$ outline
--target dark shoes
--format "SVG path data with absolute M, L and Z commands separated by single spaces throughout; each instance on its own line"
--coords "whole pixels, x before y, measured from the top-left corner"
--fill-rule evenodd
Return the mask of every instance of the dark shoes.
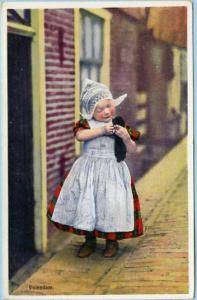
M 89 239 L 91 240 L 85 239 L 87 240 L 83 243 L 79 249 L 77 256 L 81 258 L 83 258 L 87 257 L 93 253 L 94 251 L 95 253 L 96 247 L 96 239 Z
M 96 238 L 91 239 L 87 239 L 86 237 L 86 240 L 81 246 L 79 249 L 77 256 L 81 258 L 84 258 L 90 256 L 94 251 L 95 253 L 96 247 Z M 104 257 L 109 258 L 116 256 L 117 253 L 119 248 L 118 242 L 115 240 L 116 241 L 110 240 L 106 240 L 106 246 L 104 252 Z
M 106 246 L 104 252 L 104 257 L 109 258 L 116 256 L 117 253 L 119 248 L 118 241 L 114 240 L 106 240 Z

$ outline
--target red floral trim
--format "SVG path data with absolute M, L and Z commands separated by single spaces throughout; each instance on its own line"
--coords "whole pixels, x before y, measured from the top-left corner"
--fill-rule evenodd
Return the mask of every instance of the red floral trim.
M 126 128 L 131 138 L 131 139 L 135 141 L 139 139 L 141 135 L 141 133 L 135 129 L 128 126 L 130 125 L 126 124 L 125 128 Z
M 76 122 L 73 129 L 74 135 L 76 135 L 77 131 L 83 129 L 90 129 L 90 127 L 87 120 L 85 119 L 80 119 L 80 120 Z

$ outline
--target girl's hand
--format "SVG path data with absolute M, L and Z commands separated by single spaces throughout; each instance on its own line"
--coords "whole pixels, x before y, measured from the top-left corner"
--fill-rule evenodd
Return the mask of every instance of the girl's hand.
M 114 133 L 114 127 L 112 123 L 108 123 L 110 124 L 106 124 L 104 127 L 104 133 L 108 135 L 110 135 Z
M 136 144 L 134 141 L 132 141 L 126 128 L 119 125 L 114 125 L 115 134 L 120 137 L 123 141 L 126 147 L 127 152 L 130 153 L 135 153 L 137 149 Z
M 119 125 L 114 125 L 114 133 L 118 136 L 124 140 L 122 141 L 129 140 L 130 140 L 130 137 L 128 132 L 126 128 Z

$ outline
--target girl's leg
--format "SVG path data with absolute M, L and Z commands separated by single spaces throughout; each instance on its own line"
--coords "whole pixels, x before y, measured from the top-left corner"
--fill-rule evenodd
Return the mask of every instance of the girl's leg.
M 87 232 L 86 237 L 85 235 L 86 241 L 96 241 L 96 236 L 95 238 L 94 232 Z
M 85 242 L 80 246 L 77 256 L 82 258 L 87 257 L 93 253 L 94 251 L 95 253 L 96 247 L 96 238 L 93 233 L 94 232 L 88 232 L 86 236 L 85 237 Z
M 117 240 L 111 240 L 107 239 L 106 242 L 106 246 L 104 252 L 104 257 L 109 258 L 116 256 L 117 253 L 119 248 L 119 245 Z

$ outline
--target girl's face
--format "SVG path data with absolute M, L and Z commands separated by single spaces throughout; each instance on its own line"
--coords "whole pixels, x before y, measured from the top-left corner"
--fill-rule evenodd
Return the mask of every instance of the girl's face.
M 94 112 L 93 116 L 95 120 L 102 122 L 108 122 L 112 120 L 112 119 L 115 115 L 115 107 L 113 101 L 114 100 L 109 99 L 105 99 L 98 102 L 94 111 Z

